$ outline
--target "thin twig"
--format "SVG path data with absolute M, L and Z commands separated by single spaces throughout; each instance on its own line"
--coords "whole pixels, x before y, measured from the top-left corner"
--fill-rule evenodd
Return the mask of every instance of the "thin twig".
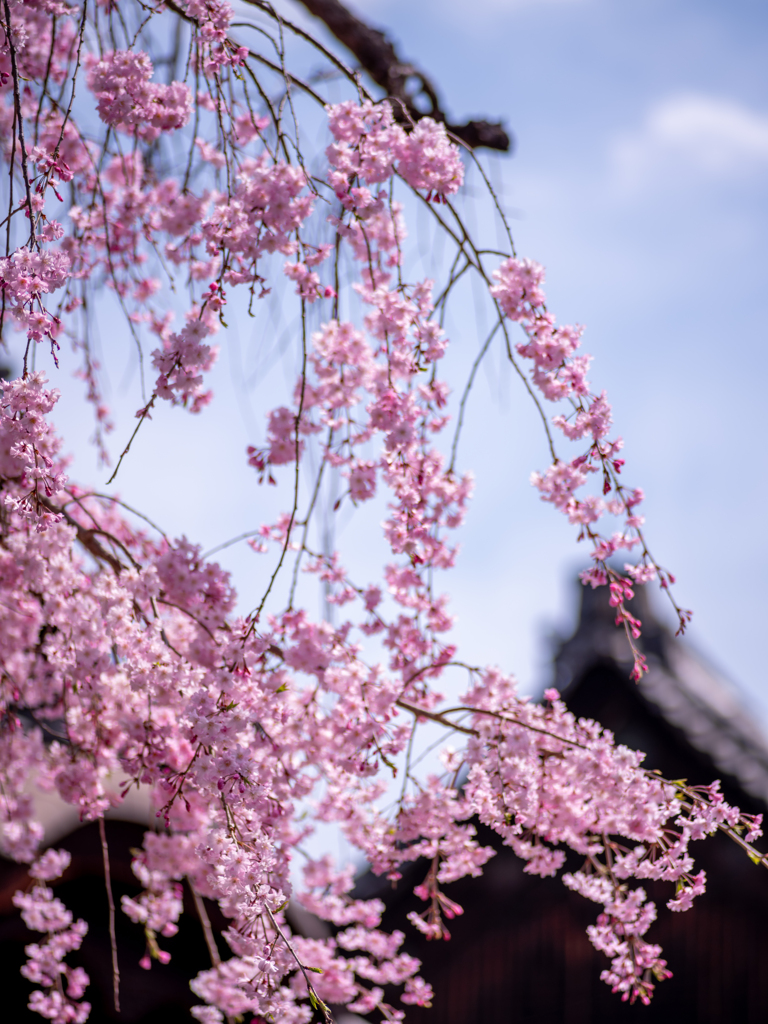
M 272 924 L 276 931 L 296 962 L 304 978 L 309 993 L 313 1008 L 317 1007 L 322 1013 L 327 1024 L 333 1024 L 333 1018 L 329 1008 L 320 998 L 317 994 L 307 974 L 307 969 L 299 957 L 294 948 L 281 929 L 269 907 L 265 903 L 265 910 Z
M 10 9 L 8 0 L 4 0 L 4 8 L 6 23 L 6 35 L 11 62 L 15 120 L 18 124 L 18 135 L 21 154 L 21 168 L 25 189 L 27 210 L 30 223 L 30 240 L 33 248 L 37 246 L 35 227 L 35 222 L 28 168 L 28 162 L 25 142 L 21 104 L 21 98 L 20 77 L 17 64 L 16 49 L 13 41 Z
M 451 457 L 448 472 L 452 472 L 454 469 L 460 435 L 463 425 L 466 403 L 480 365 L 487 352 L 494 337 L 501 324 L 500 319 L 493 327 L 474 362 L 460 402 L 456 428 L 451 449 Z
M 202 898 L 197 892 L 190 881 L 190 887 L 203 931 L 206 943 L 212 963 L 216 967 L 220 966 L 221 959 L 214 935 L 209 917 Z
M 356 16 L 337 0 L 301 0 L 304 6 L 314 15 L 323 21 L 340 42 L 356 57 L 364 71 L 399 104 L 406 108 L 410 120 L 415 122 L 426 116 L 446 124 L 447 129 L 470 149 L 484 147 L 507 152 L 512 148 L 511 138 L 502 125 L 484 120 L 471 120 L 463 124 L 450 124 L 442 109 L 437 91 L 429 77 L 414 64 L 401 58 L 392 43 L 383 32 L 373 28 Z M 428 111 L 420 110 L 415 101 L 418 97 L 425 97 L 430 105 Z M 419 84 L 413 92 L 408 88 L 415 81 Z M 267 4 L 255 3 L 262 8 Z
M 115 925 L 115 907 L 111 883 L 111 874 L 104 819 L 102 815 L 98 820 L 106 888 L 109 911 L 109 931 L 111 948 L 113 990 L 115 1013 L 120 1014 L 120 1001 L 119 997 L 120 979 L 117 950 L 117 945 Z

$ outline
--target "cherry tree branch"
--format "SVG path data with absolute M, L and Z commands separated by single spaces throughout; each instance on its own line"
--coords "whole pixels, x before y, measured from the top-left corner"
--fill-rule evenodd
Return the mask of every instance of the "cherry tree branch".
M 114 1009 L 116 1013 L 120 1015 L 120 1000 L 119 996 L 120 982 L 120 977 L 117 954 L 117 947 L 115 921 L 115 906 L 112 888 L 109 855 L 103 815 L 98 818 L 100 841 L 101 845 L 109 914 L 109 929 L 111 953 Z
M 375 83 L 385 90 L 388 96 L 398 101 L 393 106 L 397 120 L 408 121 L 405 113 L 398 109 L 401 103 L 408 115 L 414 122 L 426 116 L 445 124 L 448 131 L 472 149 L 483 147 L 508 153 L 513 147 L 512 139 L 501 123 L 490 122 L 484 119 L 471 119 L 460 125 L 450 122 L 444 111 L 436 88 L 430 78 L 413 63 L 402 59 L 391 41 L 384 32 L 370 26 L 355 15 L 338 0 L 299 0 L 310 13 L 324 22 L 337 39 L 356 57 L 361 67 Z M 425 110 L 415 101 L 426 99 L 430 109 Z

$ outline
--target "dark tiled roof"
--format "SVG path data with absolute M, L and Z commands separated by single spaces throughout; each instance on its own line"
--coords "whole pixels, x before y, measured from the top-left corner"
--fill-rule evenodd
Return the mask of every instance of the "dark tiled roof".
M 751 796 L 768 804 L 768 739 L 746 698 L 733 683 L 684 640 L 676 637 L 655 616 L 644 589 L 639 587 L 631 610 L 644 622 L 640 645 L 648 660 L 649 671 L 636 686 L 638 695 L 645 704 L 671 726 L 681 731 L 690 745 L 711 760 L 719 774 L 730 776 Z M 600 665 L 612 664 L 628 677 L 633 665 L 629 645 L 622 630 L 616 627 L 606 588 L 594 590 L 583 588 L 580 619 L 574 636 L 560 644 L 555 656 L 555 684 L 567 701 L 590 670 Z

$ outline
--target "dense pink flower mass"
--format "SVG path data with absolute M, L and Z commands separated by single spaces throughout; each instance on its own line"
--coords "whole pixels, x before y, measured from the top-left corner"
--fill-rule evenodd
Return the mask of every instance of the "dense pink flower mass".
M 152 64 L 146 52 L 110 51 L 89 69 L 88 86 L 98 102 L 98 114 L 105 123 L 129 134 L 135 131 L 146 141 L 154 141 L 161 131 L 171 131 L 184 126 L 189 119 L 192 103 L 190 91 L 184 83 L 174 82 L 166 86 L 151 82 Z
M 147 936 L 142 968 L 161 969 L 170 957 L 162 942 L 184 926 L 182 889 L 219 902 L 232 955 L 192 979 L 196 1020 L 209 1024 L 242 1016 L 300 1024 L 332 1003 L 397 1022 L 406 1011 L 385 1001 L 386 986 L 400 987 L 400 1003 L 428 1005 L 432 992 L 398 933 L 381 930 L 382 902 L 354 898 L 353 868 L 321 853 L 315 833 L 332 823 L 375 872 L 397 881 L 407 861 L 428 863 L 412 925 L 430 938 L 448 938 L 447 922 L 463 911 L 444 889 L 457 878 L 479 875 L 494 851 L 478 843 L 473 818 L 491 827 L 535 875 L 556 875 L 571 850 L 584 862 L 562 880 L 601 908 L 588 937 L 611 961 L 603 977 L 624 999 L 649 1001 L 655 982 L 670 975 L 659 947 L 644 938 L 657 910 L 634 880 L 670 881 L 670 910 L 686 911 L 705 885 L 689 844 L 721 829 L 749 848 L 761 825 L 725 803 L 716 785 L 696 789 L 662 780 L 596 723 L 576 719 L 552 690 L 540 705 L 520 696 L 510 675 L 459 661 L 440 573 L 453 568 L 473 483 L 455 464 L 469 378 L 450 455 L 446 435 L 454 409 L 441 362 L 451 346 L 442 313 L 465 270 L 481 280 L 509 361 L 556 412 L 542 417 L 553 457 L 532 482 L 587 540 L 594 565 L 582 574 L 585 585 L 606 586 L 641 675 L 640 624 L 627 607 L 637 584 L 674 581 L 652 558 L 642 532 L 641 491 L 621 483 L 623 460 L 606 393 L 591 391 L 579 327 L 559 325 L 546 305 L 543 268 L 530 260 L 475 247 L 455 208 L 466 160 L 443 126 L 425 117 L 416 126 L 360 91 L 312 116 L 326 142 L 310 153 L 297 124 L 298 80 L 271 64 L 283 93 L 276 105 L 255 74 L 263 68 L 233 36 L 229 5 L 208 0 L 182 2 L 183 17 L 128 3 L 84 6 L 10 0 L 0 12 L 0 127 L 14 190 L 8 199 L 9 250 L 0 261 L 3 315 L 23 339 L 23 372 L 2 386 L 0 405 L 0 658 L 0 834 L 3 853 L 30 865 L 30 886 L 14 896 L 27 926 L 44 937 L 27 947 L 31 1008 L 56 1024 L 87 1020 L 86 974 L 65 961 L 86 933 L 48 886 L 67 869 L 68 854 L 44 848 L 34 791 L 54 792 L 86 821 L 98 819 L 138 788 L 157 816 L 133 862 L 141 892 L 121 909 Z M 68 338 L 96 415 L 96 445 L 106 460 L 110 419 L 88 338 L 107 293 L 139 346 L 151 334 L 150 379 L 120 463 L 160 402 L 215 416 L 208 376 L 231 318 L 251 312 L 274 288 L 297 310 L 295 384 L 266 410 L 264 433 L 243 456 L 243 468 L 285 491 L 283 512 L 249 531 L 250 547 L 271 565 L 254 611 L 243 615 L 227 573 L 192 541 L 153 533 L 111 497 L 70 482 L 52 414 L 68 375 L 34 369 L 35 349 L 71 363 L 59 346 Z M 336 510 L 386 499 L 382 529 L 387 554 L 378 579 L 361 580 L 312 532 L 324 473 L 338 483 Z M 406 208 L 419 202 L 456 247 L 455 261 L 442 282 L 414 274 L 404 252 Z M 446 744 L 438 768 L 420 778 L 410 756 L 426 723 L 466 742 L 459 751 Z M 334 926 L 333 938 L 311 939 L 293 934 L 284 909 L 291 899 Z M 300 571 L 317 580 L 330 614 L 320 621 L 295 596 Z M 442 695 L 460 667 L 467 681 L 458 703 L 446 709 Z M 186 39 L 174 61 L 157 61 L 160 40 Z M 550 425 L 579 450 L 557 455 Z M 282 605 L 277 578 L 291 588 Z

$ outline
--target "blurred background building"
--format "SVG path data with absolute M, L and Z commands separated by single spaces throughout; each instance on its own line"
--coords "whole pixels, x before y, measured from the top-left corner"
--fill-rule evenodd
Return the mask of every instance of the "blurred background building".
M 653 1024 L 721 1024 L 725 1021 L 764 1024 L 768 1017 L 768 870 L 754 864 L 723 834 L 691 846 L 696 865 L 707 870 L 708 890 L 687 913 L 670 913 L 664 906 L 673 893 L 669 883 L 649 883 L 646 887 L 660 914 L 645 938 L 661 944 L 674 977 L 658 985 L 651 1006 L 623 1004 L 599 978 L 608 960 L 591 946 L 585 931 L 600 909 L 564 887 L 558 879 L 540 879 L 524 874 L 521 862 L 487 829 L 479 825 L 480 838 L 498 849 L 480 879 L 461 880 L 445 889 L 464 909 L 464 914 L 450 922 L 450 942 L 428 942 L 407 925 L 406 914 L 425 907 L 411 892 L 427 873 L 426 863 L 413 864 L 393 891 L 387 882 L 369 875 L 360 880 L 360 895 L 378 896 L 387 902 L 386 927 L 401 927 L 407 934 L 406 949 L 424 962 L 423 972 L 436 990 L 432 1009 L 408 1008 L 407 1024 L 604 1024 L 644 1020 Z M 574 714 L 599 721 L 623 743 L 647 753 L 646 764 L 668 777 L 704 785 L 720 777 L 726 798 L 753 813 L 764 811 L 768 800 L 768 748 L 766 738 L 729 682 L 656 620 L 646 602 L 634 599 L 644 626 L 642 643 L 651 669 L 639 685 L 629 679 L 632 663 L 625 637 L 615 626 L 605 590 L 582 590 L 579 623 L 573 636 L 559 645 L 554 658 L 554 682 Z M 577 868 L 582 859 L 573 857 L 569 866 Z

